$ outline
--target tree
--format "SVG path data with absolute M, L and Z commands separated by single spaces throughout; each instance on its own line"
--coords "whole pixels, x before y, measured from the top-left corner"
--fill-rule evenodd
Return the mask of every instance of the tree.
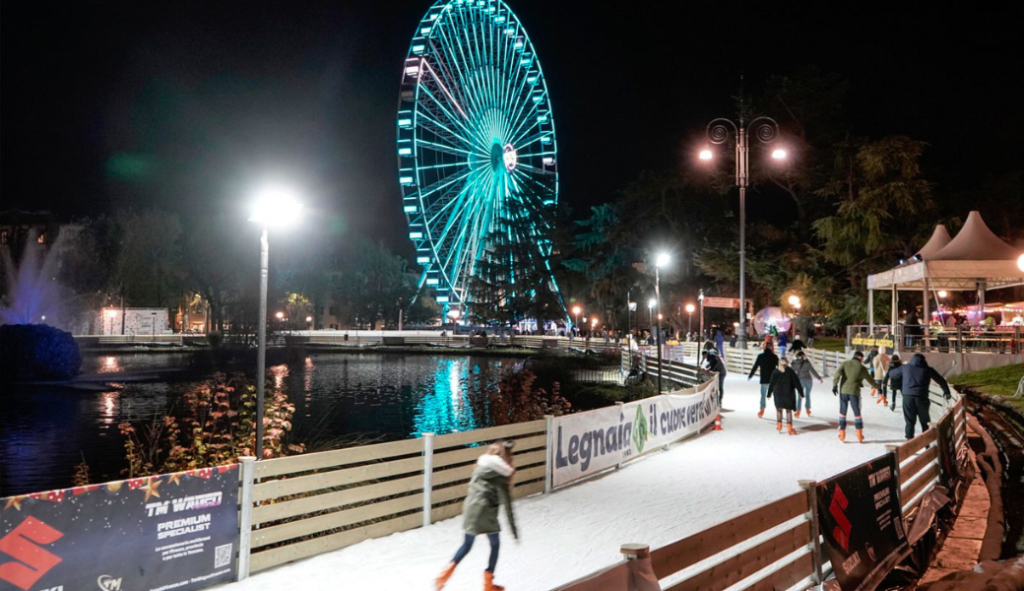
M 124 296 L 126 304 L 143 307 L 168 307 L 180 297 L 186 274 L 181 247 L 182 229 L 177 215 L 148 209 L 140 213 L 130 212 L 121 213 L 114 218 L 115 232 L 120 247 L 114 262 L 113 281 L 120 295 Z

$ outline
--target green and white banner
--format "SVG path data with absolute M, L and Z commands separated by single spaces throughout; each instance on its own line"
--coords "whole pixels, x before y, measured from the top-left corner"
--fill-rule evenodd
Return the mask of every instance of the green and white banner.
M 697 393 L 684 395 L 662 395 L 630 403 L 558 417 L 553 420 L 549 444 L 553 486 L 558 487 L 616 466 L 662 446 L 692 435 L 714 422 L 720 408 L 717 377 L 697 387 Z

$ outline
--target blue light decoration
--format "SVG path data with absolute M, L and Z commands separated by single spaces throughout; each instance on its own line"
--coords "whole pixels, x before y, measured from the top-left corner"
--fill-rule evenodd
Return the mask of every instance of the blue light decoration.
M 527 220 L 530 230 L 512 239 L 541 244 L 544 268 L 550 276 L 551 244 L 534 240 L 552 222 L 558 196 L 557 145 L 549 93 L 536 51 L 518 18 L 502 0 L 437 0 L 417 26 L 404 64 L 397 118 L 398 169 L 411 238 L 419 255 L 416 262 L 425 265 L 418 287 L 431 286 L 437 301 L 454 306 L 470 305 L 469 283 L 490 246 L 489 237 L 502 227 L 502 220 Z

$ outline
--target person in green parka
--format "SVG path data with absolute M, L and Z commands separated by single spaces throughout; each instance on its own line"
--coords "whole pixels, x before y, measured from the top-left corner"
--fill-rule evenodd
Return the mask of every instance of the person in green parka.
M 435 581 L 435 590 L 440 591 L 451 577 L 457 565 L 470 551 L 477 535 L 486 534 L 490 543 L 491 552 L 487 568 L 484 574 L 484 591 L 503 591 L 504 587 L 493 584 L 493 577 L 500 545 L 498 513 L 500 504 L 505 506 L 506 517 L 514 538 L 518 541 L 518 534 L 511 502 L 512 478 L 515 472 L 512 457 L 513 441 L 499 440 L 490 445 L 486 453 L 478 458 L 476 467 L 471 477 L 468 492 L 463 504 L 464 540 L 452 560 Z
M 860 392 L 865 382 L 869 385 L 874 385 L 874 379 L 863 364 L 864 356 L 863 352 L 857 351 L 852 358 L 842 363 L 834 376 L 833 394 L 840 396 L 839 421 L 839 440 L 845 442 L 845 435 L 847 423 L 846 417 L 848 405 L 854 413 L 856 435 L 859 442 L 864 442 Z

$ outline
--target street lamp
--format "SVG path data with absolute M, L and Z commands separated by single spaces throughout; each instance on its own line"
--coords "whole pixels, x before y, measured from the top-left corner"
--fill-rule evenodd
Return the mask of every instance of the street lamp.
M 798 307 L 800 305 L 801 301 L 799 297 L 800 296 L 794 295 L 789 296 L 788 301 L 789 304 L 794 307 Z
M 938 298 L 942 299 L 947 297 L 948 293 L 946 290 L 939 290 L 937 293 Z
M 1024 271 L 1024 254 L 1023 254 L 1018 258 L 1017 262 L 1018 268 L 1022 271 Z
M 658 363 L 659 368 L 658 379 L 658 392 L 660 396 L 662 391 L 661 382 L 661 376 L 663 372 L 662 363 L 662 329 L 661 325 L 662 315 L 660 311 L 660 268 L 667 265 L 670 259 L 669 254 L 662 252 L 657 254 L 655 260 L 656 282 L 655 286 L 656 290 L 655 300 L 659 310 L 657 329 Z
M 256 195 L 254 206 L 249 221 L 261 225 L 260 292 L 258 327 L 258 347 L 256 393 L 256 431 L 255 454 L 258 461 L 263 459 L 265 375 L 268 274 L 269 253 L 268 227 L 286 227 L 295 223 L 300 216 L 302 207 L 292 190 L 278 186 L 270 186 L 262 189 Z M 283 312 L 277 312 L 277 318 L 283 319 Z
M 738 124 L 727 118 L 716 118 L 707 125 L 706 136 L 708 141 L 717 145 L 723 144 L 730 138 L 730 127 L 735 141 L 735 183 L 739 188 L 739 221 L 740 225 L 739 244 L 739 272 L 740 276 L 739 287 L 740 312 L 738 342 L 741 349 L 746 349 L 746 321 L 745 274 L 745 195 L 749 180 L 749 154 L 748 133 L 752 131 L 752 136 L 762 143 L 768 144 L 776 140 L 780 129 L 774 119 L 764 116 L 755 118 L 747 124 L 741 115 Z M 787 156 L 785 149 L 777 148 L 770 154 L 774 160 L 785 160 Z M 712 159 L 711 149 L 706 148 L 700 151 L 700 160 L 708 161 Z
M 695 306 L 691 303 L 686 305 L 685 309 L 688 315 L 688 331 L 687 329 L 688 337 L 692 330 L 692 315 L 695 310 Z
M 279 312 L 276 313 L 275 316 L 279 321 L 284 319 L 284 312 L 279 311 Z
M 581 308 L 578 306 L 573 307 L 573 311 L 575 319 L 575 324 L 574 328 L 578 328 L 579 324 L 579 316 L 581 312 Z M 571 336 L 571 331 L 570 334 Z

